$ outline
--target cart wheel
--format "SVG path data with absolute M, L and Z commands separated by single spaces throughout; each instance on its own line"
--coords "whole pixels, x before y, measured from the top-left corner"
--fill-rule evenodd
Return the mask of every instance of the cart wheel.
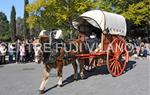
M 115 38 L 117 39 L 114 39 L 110 45 L 108 46 L 107 57 L 107 66 L 108 70 L 112 75 L 116 77 L 122 75 L 123 72 L 126 66 L 127 61 L 128 63 L 129 56 L 126 46 L 126 44 L 124 40 L 119 38 Z

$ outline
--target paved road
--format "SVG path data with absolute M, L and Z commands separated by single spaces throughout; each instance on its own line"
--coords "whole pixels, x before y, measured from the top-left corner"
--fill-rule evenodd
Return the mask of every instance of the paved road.
M 64 86 L 62 87 L 56 87 L 57 80 L 56 75 L 56 71 L 53 69 L 50 74 L 50 78 L 47 87 L 46 86 L 47 91 L 44 95 L 150 95 L 150 60 L 144 59 L 146 60 L 139 60 L 135 61 L 131 60 L 126 69 L 126 71 L 122 76 L 118 77 L 113 77 L 109 74 L 108 73 L 104 65 L 103 67 L 99 68 L 94 72 L 88 73 L 86 74 L 87 78 L 84 80 L 74 81 L 73 83 L 72 78 L 73 70 L 71 65 L 65 67 L 64 70 Z M 41 65 L 30 63 L 26 64 L 18 64 L 0 65 L 0 95 L 38 95 L 38 90 L 40 83 L 42 75 L 42 65 Z

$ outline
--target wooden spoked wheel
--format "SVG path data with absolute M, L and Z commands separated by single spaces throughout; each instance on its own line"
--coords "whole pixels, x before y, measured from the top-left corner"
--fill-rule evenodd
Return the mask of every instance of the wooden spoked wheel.
M 108 47 L 107 55 L 107 59 L 106 63 L 107 61 L 107 66 L 108 70 L 112 75 L 116 77 L 122 75 L 123 72 L 129 59 L 129 55 L 127 50 L 125 41 L 124 40 L 120 38 L 115 38 L 117 39 L 114 39 L 110 45 Z

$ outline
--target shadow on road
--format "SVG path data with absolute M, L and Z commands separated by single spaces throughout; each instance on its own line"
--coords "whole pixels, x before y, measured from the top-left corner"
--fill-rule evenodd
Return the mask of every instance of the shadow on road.
M 129 61 L 127 64 L 123 73 L 124 74 L 136 67 L 136 61 Z
M 24 71 L 35 70 L 35 68 L 23 68 Z
M 57 85 L 53 85 L 55 86 L 49 88 L 44 91 L 44 93 L 45 93 L 57 87 Z
M 83 79 L 88 79 L 90 77 L 97 75 L 108 75 L 109 73 L 109 72 L 106 65 L 101 65 L 103 66 L 98 67 L 95 69 L 89 72 L 85 72 L 85 78 Z M 123 73 L 124 74 L 133 69 L 136 65 L 136 61 L 129 61 L 127 64 Z M 63 83 L 62 87 L 73 82 L 74 82 L 74 78 L 72 77 L 75 75 L 72 75 L 70 76 L 63 81 Z M 57 85 L 53 85 L 55 86 L 48 88 L 45 92 L 45 93 L 48 92 L 48 91 L 53 89 L 57 87 Z M 80 79 L 81 78 L 77 79 L 80 80 Z M 79 78 L 79 75 L 78 76 Z
M 0 65 L 0 68 L 3 68 L 5 66 Z
M 103 66 L 98 67 L 95 69 L 89 72 L 85 72 L 85 79 L 86 79 L 93 76 L 98 75 L 106 75 L 110 74 L 108 70 L 106 65 L 101 65 Z M 133 69 L 136 65 L 136 61 L 129 61 L 127 64 L 123 73 L 124 74 Z M 71 76 L 70 76 L 65 80 L 63 82 L 63 86 L 67 85 L 68 84 L 73 82 L 74 81 L 73 76 L 72 74 Z M 79 78 L 79 75 L 78 76 Z

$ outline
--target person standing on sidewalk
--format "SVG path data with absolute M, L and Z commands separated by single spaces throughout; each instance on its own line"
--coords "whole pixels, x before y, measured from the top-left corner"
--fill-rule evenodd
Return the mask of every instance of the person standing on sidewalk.
M 1 58 L 1 62 L 2 64 L 6 63 L 5 60 L 5 58 L 7 50 L 7 46 L 3 41 L 0 45 L 0 50 L 1 56 L 0 54 Z
M 25 55 L 26 54 L 25 50 L 26 52 L 25 47 L 25 41 L 22 41 L 21 45 L 20 46 L 20 62 L 25 62 Z
M 16 58 L 16 63 L 18 63 L 20 59 L 20 45 L 21 41 L 18 39 L 16 43 L 16 56 L 15 60 Z
M 15 48 L 12 43 L 11 44 L 10 43 L 8 47 L 9 59 L 9 63 L 12 63 L 13 62 L 14 50 Z

